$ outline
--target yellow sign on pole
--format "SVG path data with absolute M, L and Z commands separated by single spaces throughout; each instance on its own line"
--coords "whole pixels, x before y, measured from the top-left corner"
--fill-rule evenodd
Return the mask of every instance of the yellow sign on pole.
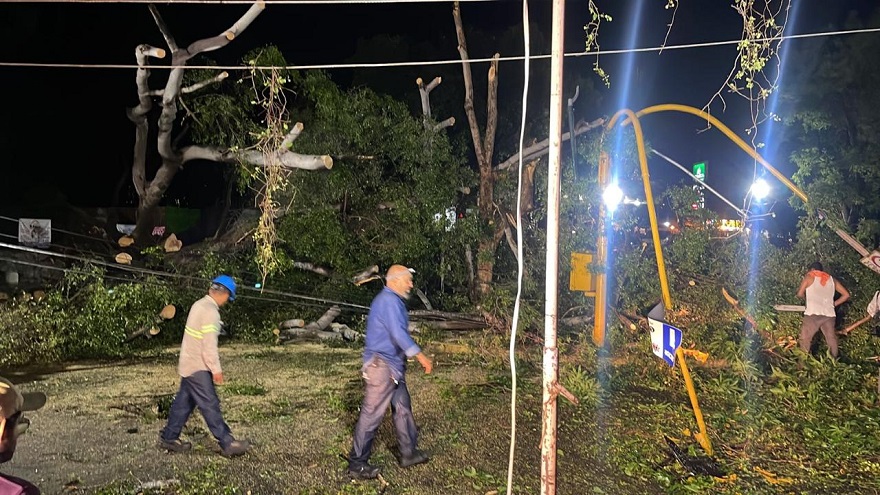
M 593 276 L 590 266 L 592 264 L 594 255 L 593 253 L 585 253 L 571 252 L 571 259 L 570 284 L 570 290 L 583 292 L 590 296 L 595 296 L 596 288 L 596 280 Z

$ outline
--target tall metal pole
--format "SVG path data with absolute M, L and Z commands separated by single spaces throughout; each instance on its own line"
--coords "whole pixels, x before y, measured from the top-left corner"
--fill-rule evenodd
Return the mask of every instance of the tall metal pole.
M 541 495 L 556 495 L 557 391 L 558 369 L 557 328 L 557 307 L 559 219 L 560 176 L 563 93 L 564 12 L 565 0 L 553 0 L 552 18 L 549 149 L 547 214 L 546 251 L 545 314 L 545 328 L 543 362 L 542 432 L 541 443 Z

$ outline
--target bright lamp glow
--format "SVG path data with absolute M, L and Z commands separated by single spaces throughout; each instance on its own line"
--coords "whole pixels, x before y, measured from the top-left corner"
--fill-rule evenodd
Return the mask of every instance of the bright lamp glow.
M 771 189 L 769 184 L 763 179 L 757 179 L 753 184 L 750 189 L 751 193 L 756 200 L 761 200 L 767 197 L 770 193 Z
M 613 213 L 621 203 L 624 197 L 623 192 L 616 183 L 612 182 L 605 189 L 602 195 L 604 203 L 609 213 Z

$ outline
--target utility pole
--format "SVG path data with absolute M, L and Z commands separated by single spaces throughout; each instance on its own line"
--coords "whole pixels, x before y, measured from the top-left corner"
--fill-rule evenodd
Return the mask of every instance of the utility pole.
M 541 443 L 541 495 L 556 495 L 556 487 L 558 362 L 557 335 L 557 315 L 559 215 L 561 144 L 563 90 L 564 16 L 565 0 L 553 0 L 552 9 L 552 34 L 551 59 L 549 150 L 546 251 L 545 312 L 545 328 L 543 358 L 542 430 Z

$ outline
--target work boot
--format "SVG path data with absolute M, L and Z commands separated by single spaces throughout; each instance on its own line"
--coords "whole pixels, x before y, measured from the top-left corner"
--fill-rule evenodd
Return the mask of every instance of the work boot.
M 221 449 L 222 455 L 226 457 L 233 457 L 241 455 L 247 452 L 251 447 L 250 443 L 246 440 L 244 441 L 234 440 L 226 447 Z
M 367 464 L 357 466 L 349 466 L 348 470 L 348 474 L 352 479 L 361 480 L 368 480 L 377 478 L 381 472 L 381 468 Z
M 401 456 L 399 463 L 401 468 L 405 468 L 427 462 L 429 460 L 429 456 L 424 452 L 417 449 L 411 454 L 406 456 Z
M 160 448 L 173 452 L 184 452 L 189 450 L 192 448 L 192 444 L 189 442 L 184 442 L 179 439 L 176 439 L 172 441 L 167 441 L 160 437 L 158 444 Z

